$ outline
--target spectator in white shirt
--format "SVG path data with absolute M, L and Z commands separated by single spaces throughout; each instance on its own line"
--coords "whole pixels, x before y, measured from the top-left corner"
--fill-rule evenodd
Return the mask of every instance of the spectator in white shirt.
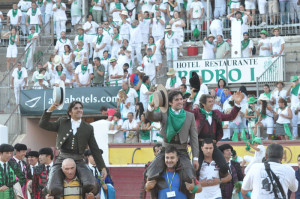
M 6 56 L 7 60 L 7 71 L 9 71 L 10 67 L 10 63 L 12 58 L 13 66 L 16 64 L 16 60 L 18 53 L 17 45 L 19 44 L 19 36 L 17 35 L 17 31 L 16 27 L 12 27 L 9 37 L 9 43 L 7 48 L 7 52 Z
M 66 37 L 66 33 L 67 32 L 63 31 L 60 33 L 60 37 L 57 41 L 54 49 L 54 54 L 56 54 L 60 56 L 63 56 L 64 51 L 65 51 L 64 49 L 65 45 L 68 45 L 72 51 L 73 47 L 72 49 L 72 44 L 70 40 Z
M 279 107 L 278 102 L 279 99 L 282 98 L 286 100 L 287 98 L 287 92 L 284 88 L 283 90 L 284 84 L 282 81 L 280 81 L 276 83 L 276 88 L 278 89 L 274 90 L 274 91 L 272 95 L 271 94 L 272 98 L 272 102 L 274 103 L 274 110 L 275 110 Z
M 270 47 L 271 55 L 272 57 L 276 57 L 282 55 L 284 55 L 285 42 L 283 38 L 280 35 L 279 37 L 280 31 L 281 30 L 278 27 L 276 28 L 273 29 L 274 38 L 273 36 L 270 40 Z
M 202 19 L 204 12 L 204 8 L 202 2 L 198 1 L 199 0 L 194 0 L 192 4 L 191 5 L 190 11 L 191 25 L 191 29 L 193 32 L 196 27 L 200 32 L 201 30 Z
M 90 52 L 90 48 L 89 37 L 85 34 L 84 33 L 84 28 L 81 26 L 80 26 L 77 28 L 78 34 L 75 38 L 74 41 L 74 45 L 75 45 L 79 48 L 78 44 L 80 40 L 81 41 L 83 42 L 83 47 L 86 51 L 86 56 L 89 57 L 89 54 L 93 52 Z M 76 63 L 76 60 L 75 61 Z
M 144 71 L 147 76 L 149 76 L 150 80 L 154 86 L 155 83 L 156 85 L 156 79 L 155 77 L 158 65 L 159 65 L 156 60 L 155 56 L 153 56 L 151 47 L 150 49 L 149 47 L 147 50 L 147 54 L 148 55 L 144 56 L 142 63 L 144 67 Z
M 70 65 L 74 66 L 73 59 L 74 56 L 71 50 L 71 47 L 67 44 L 65 45 L 64 46 L 64 52 L 62 56 L 62 63 L 65 68 L 66 68 L 66 66 Z
M 183 29 L 186 25 L 183 19 L 179 18 L 179 13 L 180 12 L 176 11 L 174 13 L 174 18 L 169 21 L 169 24 L 172 25 L 172 30 L 174 33 L 178 41 L 179 45 L 179 52 L 180 50 L 179 56 L 182 57 L 183 55 L 183 49 L 184 33 Z
M 122 40 L 120 39 L 119 30 L 118 28 L 113 28 L 113 34 L 109 37 L 111 37 L 111 55 L 112 57 L 116 57 L 118 56 L 118 52 L 121 46 Z M 108 25 L 108 22 L 104 22 L 107 23 Z
M 146 13 L 141 13 L 140 16 L 139 21 L 139 25 L 141 30 L 142 36 L 143 45 L 145 45 L 145 47 L 148 43 L 149 35 L 150 31 L 150 27 L 153 22 L 153 19 L 149 17 L 149 12 L 144 12 Z M 154 44 L 154 41 L 153 42 Z M 147 50 L 147 47 L 146 48 Z
M 156 11 L 155 16 L 155 18 L 153 18 L 152 29 L 152 36 L 153 36 L 155 41 L 159 41 L 157 40 L 162 39 L 164 38 L 165 31 L 164 33 L 165 24 L 165 20 L 161 17 L 161 13 L 160 11 Z
M 258 45 L 257 49 L 259 50 L 259 56 L 270 56 L 270 40 L 271 39 L 267 38 L 268 32 L 266 30 L 262 30 L 260 33 L 260 35 L 261 39 L 258 41 Z
M 127 119 L 127 114 L 130 112 L 135 112 L 135 103 L 138 102 L 138 95 L 135 89 L 129 87 L 129 86 L 128 82 L 123 82 L 122 85 L 122 89 L 119 92 L 118 96 L 117 94 L 117 104 L 121 114 L 122 119 Z M 122 94 L 126 94 L 126 97 L 120 97 L 120 92 L 121 91 L 124 93 Z
M 8 27 L 10 24 L 10 29 L 13 26 L 17 26 L 15 27 L 19 28 L 21 22 L 22 12 L 20 9 L 19 10 L 17 4 L 13 4 L 13 8 L 7 13 L 7 23 Z M 4 18 L 2 20 L 3 22 Z M 2 16 L 3 17 L 3 14 Z
M 140 88 L 140 99 L 139 101 L 143 103 L 143 108 L 148 107 L 149 97 L 153 92 L 150 91 L 150 88 L 151 84 L 149 76 L 145 75 L 142 80 L 142 84 Z
M 82 0 L 68 0 L 68 5 L 72 4 L 71 5 L 71 22 L 72 26 L 74 26 L 80 22 L 82 15 Z
M 44 75 L 40 74 L 39 73 L 36 77 L 36 78 L 38 81 L 33 85 L 33 89 L 45 89 L 49 88 L 49 86 L 48 82 L 44 80 Z
M 110 60 L 109 73 L 109 81 L 110 85 L 117 85 L 121 86 L 122 84 L 122 78 L 124 74 L 122 66 L 121 66 L 117 64 L 117 60 L 115 58 L 111 58 Z
M 50 23 L 49 23 L 51 19 L 53 16 L 53 5 L 55 4 L 55 0 L 44 0 L 45 12 L 45 24 L 47 24 L 45 28 L 45 32 L 50 33 Z
M 120 19 L 121 21 L 119 22 L 120 30 L 120 38 L 123 42 L 125 39 L 129 41 L 130 37 L 130 33 L 131 29 L 130 28 L 131 20 L 128 16 L 128 12 L 124 10 L 125 11 L 123 11 L 118 15 L 120 15 Z
M 27 84 L 27 80 L 28 76 L 27 71 L 23 66 L 22 68 L 21 62 L 18 62 L 17 64 L 17 68 L 15 68 L 12 74 L 11 82 L 11 86 L 10 87 L 15 90 L 14 91 L 16 102 L 16 104 L 20 104 L 19 103 L 20 90 L 24 90 L 26 88 Z
M 242 55 L 243 58 L 247 58 L 252 57 L 252 50 L 254 46 L 253 43 L 253 41 L 249 39 L 249 34 L 248 32 L 244 32 L 243 34 L 244 40 L 241 41 Z
M 202 58 L 203 60 L 208 59 L 214 59 L 215 57 L 214 49 L 215 45 L 214 38 L 215 40 L 215 36 L 212 34 L 211 33 L 208 37 L 204 37 L 203 42 L 203 51 Z
M 104 0 L 92 0 L 91 5 L 93 6 L 92 10 L 92 14 L 94 19 L 97 24 L 98 24 L 102 22 L 102 20 L 103 9 L 108 9 L 106 8 L 105 7 Z
M 56 0 L 56 4 L 53 5 L 53 10 L 55 25 L 57 38 L 59 39 L 59 37 L 62 31 L 66 32 L 66 23 L 67 19 L 66 12 L 66 7 L 65 3 L 62 3 L 61 0 Z
M 91 80 L 93 72 L 93 67 L 88 62 L 88 58 L 86 57 L 84 57 L 82 61 L 82 64 L 77 66 L 76 70 L 75 71 L 75 76 L 76 82 L 78 87 L 89 87 L 91 83 Z
M 94 48 L 94 58 L 96 57 L 103 58 L 103 53 L 106 48 L 107 44 L 109 41 L 109 37 L 103 34 L 103 29 L 102 27 L 98 27 L 97 35 L 94 38 L 92 43 Z
M 90 14 L 88 14 L 87 19 L 87 21 L 83 26 L 85 36 L 88 38 L 89 47 L 89 51 L 92 52 L 89 54 L 89 58 L 91 58 L 93 55 L 93 46 L 94 38 L 96 37 L 97 31 L 97 30 L 99 26 L 94 20 L 93 22 L 93 16 Z M 101 56 L 103 56 L 102 54 Z M 98 56 L 99 58 L 99 55 Z
M 26 22 L 26 26 L 27 26 L 30 33 L 30 29 L 33 25 L 35 28 L 35 32 L 38 33 L 40 32 L 40 27 L 42 27 L 42 22 L 41 13 L 39 8 L 37 8 L 37 6 L 36 2 L 32 2 L 31 7 L 27 12 Z
M 125 143 L 138 143 L 138 139 L 136 130 L 138 129 L 138 124 L 136 120 L 134 119 L 133 118 L 133 114 L 131 111 L 127 116 L 128 119 L 124 121 L 124 122 L 121 129 L 122 131 L 126 132 L 126 138 Z
M 66 78 L 66 74 L 64 72 L 60 75 L 59 79 L 56 79 L 55 82 L 54 86 L 59 87 L 60 83 L 60 82 L 64 82 L 66 88 L 72 88 L 72 81 L 70 81 L 70 80 Z
M 125 136 L 123 131 L 120 131 L 122 127 L 123 123 L 123 118 L 122 120 L 120 112 L 115 112 L 113 115 L 113 120 L 110 122 L 112 122 L 110 126 L 110 130 L 118 130 L 118 132 L 114 134 L 113 143 L 125 143 Z M 127 115 L 126 116 L 127 118 Z
M 121 22 L 122 21 L 120 17 L 120 13 L 124 10 L 125 10 L 125 8 L 122 2 L 121 4 L 119 0 L 115 0 L 115 1 L 110 3 L 110 15 L 114 16 L 113 17 L 113 21 L 117 24 L 119 25 Z
M 166 31 L 164 39 L 165 43 L 166 52 L 167 56 L 167 63 L 169 68 L 172 68 L 173 66 L 173 62 L 178 60 L 178 48 L 180 44 L 178 37 L 174 33 L 170 25 L 167 25 L 166 29 L 164 30 Z
M 137 20 L 134 20 L 132 23 L 130 30 L 130 40 L 129 45 L 130 45 L 132 49 L 131 54 L 132 64 L 135 65 L 135 53 L 137 59 L 138 65 L 141 65 L 142 61 L 142 57 L 141 50 L 143 40 L 142 39 L 142 33 L 139 25 Z
M 175 74 L 177 73 L 173 68 L 169 68 L 169 70 L 167 74 L 169 77 L 166 82 L 166 84 L 165 88 L 169 90 L 180 90 L 180 87 L 182 83 L 180 78 Z
M 23 35 L 25 35 L 29 32 L 31 32 L 27 30 L 26 25 L 28 21 L 27 19 L 26 21 L 27 17 L 27 12 L 31 6 L 31 2 L 30 1 L 20 0 L 18 4 L 18 6 L 22 12 L 21 23 L 21 27 Z

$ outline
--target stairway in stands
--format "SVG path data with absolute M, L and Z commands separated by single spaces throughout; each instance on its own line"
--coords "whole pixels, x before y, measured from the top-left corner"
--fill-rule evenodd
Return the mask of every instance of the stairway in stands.
M 140 197 L 140 193 L 142 185 L 143 177 L 144 167 L 112 167 L 109 169 L 111 175 L 114 182 L 114 186 L 116 191 L 116 199 L 139 199 Z M 151 198 L 149 193 L 148 192 L 147 197 L 147 199 Z

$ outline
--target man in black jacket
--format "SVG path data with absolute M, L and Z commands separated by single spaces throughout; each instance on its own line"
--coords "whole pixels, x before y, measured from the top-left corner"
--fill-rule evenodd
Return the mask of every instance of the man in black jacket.
M 225 199 L 231 199 L 232 197 L 232 193 L 235 183 L 239 182 L 237 181 L 242 181 L 244 177 L 241 167 L 239 163 L 229 159 L 231 159 L 233 149 L 231 145 L 227 144 L 224 144 L 218 147 L 221 152 L 223 152 L 225 159 L 228 164 L 230 173 L 232 177 L 232 180 L 226 183 L 222 184 L 221 183 L 222 198 Z

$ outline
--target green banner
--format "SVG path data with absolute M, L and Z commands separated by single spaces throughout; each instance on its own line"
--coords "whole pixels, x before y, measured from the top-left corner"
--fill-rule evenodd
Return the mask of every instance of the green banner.
M 65 102 L 64 106 L 62 110 L 55 110 L 52 114 L 66 114 L 67 109 L 71 101 L 79 101 L 83 103 L 84 114 L 100 114 L 99 110 L 101 106 L 105 106 L 108 108 L 116 108 L 116 100 L 117 94 L 121 87 L 90 87 L 86 88 L 66 88 L 66 93 Z M 20 109 L 22 115 L 42 115 L 43 111 L 51 106 L 53 99 L 52 100 L 53 89 L 44 89 L 42 90 L 21 90 L 20 99 Z

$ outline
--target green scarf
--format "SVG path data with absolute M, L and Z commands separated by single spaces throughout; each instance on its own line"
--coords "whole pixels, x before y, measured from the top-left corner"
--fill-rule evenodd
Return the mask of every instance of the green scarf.
M 168 113 L 167 127 L 166 131 L 167 137 L 168 142 L 170 142 L 175 135 L 181 130 L 184 124 L 186 117 L 186 113 L 184 109 L 181 109 L 180 113 L 178 115 L 173 112 L 172 108 L 169 108 Z
M 16 33 L 13 37 L 12 35 L 12 33 L 9 38 L 10 44 L 10 45 L 14 45 L 15 43 L 12 39 L 12 37 L 15 41 L 16 37 Z
M 200 111 L 200 112 L 206 116 L 206 121 L 210 115 L 212 118 L 213 111 L 211 111 L 208 113 L 204 110 L 206 109 L 201 108 Z
M 76 48 L 75 51 L 78 52 L 82 51 L 83 49 L 82 47 L 79 51 L 78 48 Z
M 88 66 L 89 65 L 83 66 L 85 65 L 81 65 L 81 73 L 84 75 L 87 70 Z
M 250 40 L 248 39 L 249 40 L 244 41 L 246 40 L 241 41 L 242 49 L 242 50 L 246 49 L 246 48 L 249 44 Z
M 207 42 L 211 45 L 212 45 L 214 44 L 207 39 L 206 42 Z
M 263 119 L 267 117 L 267 115 L 262 113 L 263 112 L 260 112 L 261 116 Z
M 61 6 L 61 4 L 56 4 L 56 6 L 59 10 Z
M 169 3 L 170 11 L 173 12 L 174 11 L 174 7 Z
M 146 58 L 147 56 L 147 61 L 149 62 L 153 61 L 152 60 L 153 55 L 149 56 L 147 54 Z
M 18 12 L 18 9 L 14 10 L 14 8 L 12 11 L 13 17 L 17 17 L 16 16 Z
M 115 7 L 118 9 L 121 9 L 121 3 L 115 3 Z
M 129 90 L 129 87 L 127 91 L 123 89 L 122 90 L 128 95 L 130 88 Z
M 97 4 L 99 1 L 100 0 L 95 0 L 93 1 Z
M 217 46 L 216 47 L 218 48 L 226 42 L 224 41 L 223 40 L 221 44 L 217 43 Z
M 267 99 L 271 99 L 271 94 L 270 91 L 268 94 L 266 93 L 263 94 L 269 98 Z
M 78 35 L 78 41 L 84 41 L 84 34 L 80 35 Z
M 29 40 L 33 38 L 34 33 L 32 33 L 28 35 L 28 38 Z
M 295 95 L 293 96 L 298 96 L 299 88 L 300 88 L 300 84 L 297 84 L 296 86 L 292 88 L 291 94 Z
M 43 0 L 39 1 L 37 1 L 37 4 L 40 6 L 38 7 L 42 7 L 43 3 Z
M 98 34 L 96 44 L 100 44 L 102 42 L 103 36 L 102 34 L 101 36 L 99 35 Z
M 58 75 L 61 76 L 62 72 L 63 71 L 57 71 Z M 83 74 L 84 74 L 84 73 L 83 72 Z
M 119 41 L 119 34 L 117 34 L 116 37 L 115 36 L 113 40 L 117 41 L 118 39 Z
M 32 8 L 32 16 L 35 16 L 37 11 L 37 8 L 35 9 Z
M 240 20 L 241 21 L 241 25 L 243 25 L 243 19 L 241 17 L 240 19 L 236 19 L 238 22 Z
M 145 85 L 148 90 L 148 92 L 151 86 L 144 83 L 141 84 Z
M 170 38 L 168 39 L 172 38 L 172 37 L 174 34 L 173 30 L 170 36 L 167 32 L 167 38 Z
M 175 77 L 170 79 L 170 86 L 173 87 L 175 85 L 176 81 L 176 75 Z
M 138 27 L 136 26 L 131 25 L 131 27 L 134 29 Z
M 158 20 L 156 17 L 156 23 L 158 23 L 161 17 L 161 15 Z
M 64 43 L 62 40 L 62 38 L 60 38 L 59 41 L 63 44 L 64 44 L 68 41 L 67 40 L 66 38 Z
M 21 71 L 17 70 L 18 78 L 19 79 L 21 79 L 22 73 L 22 69 Z

